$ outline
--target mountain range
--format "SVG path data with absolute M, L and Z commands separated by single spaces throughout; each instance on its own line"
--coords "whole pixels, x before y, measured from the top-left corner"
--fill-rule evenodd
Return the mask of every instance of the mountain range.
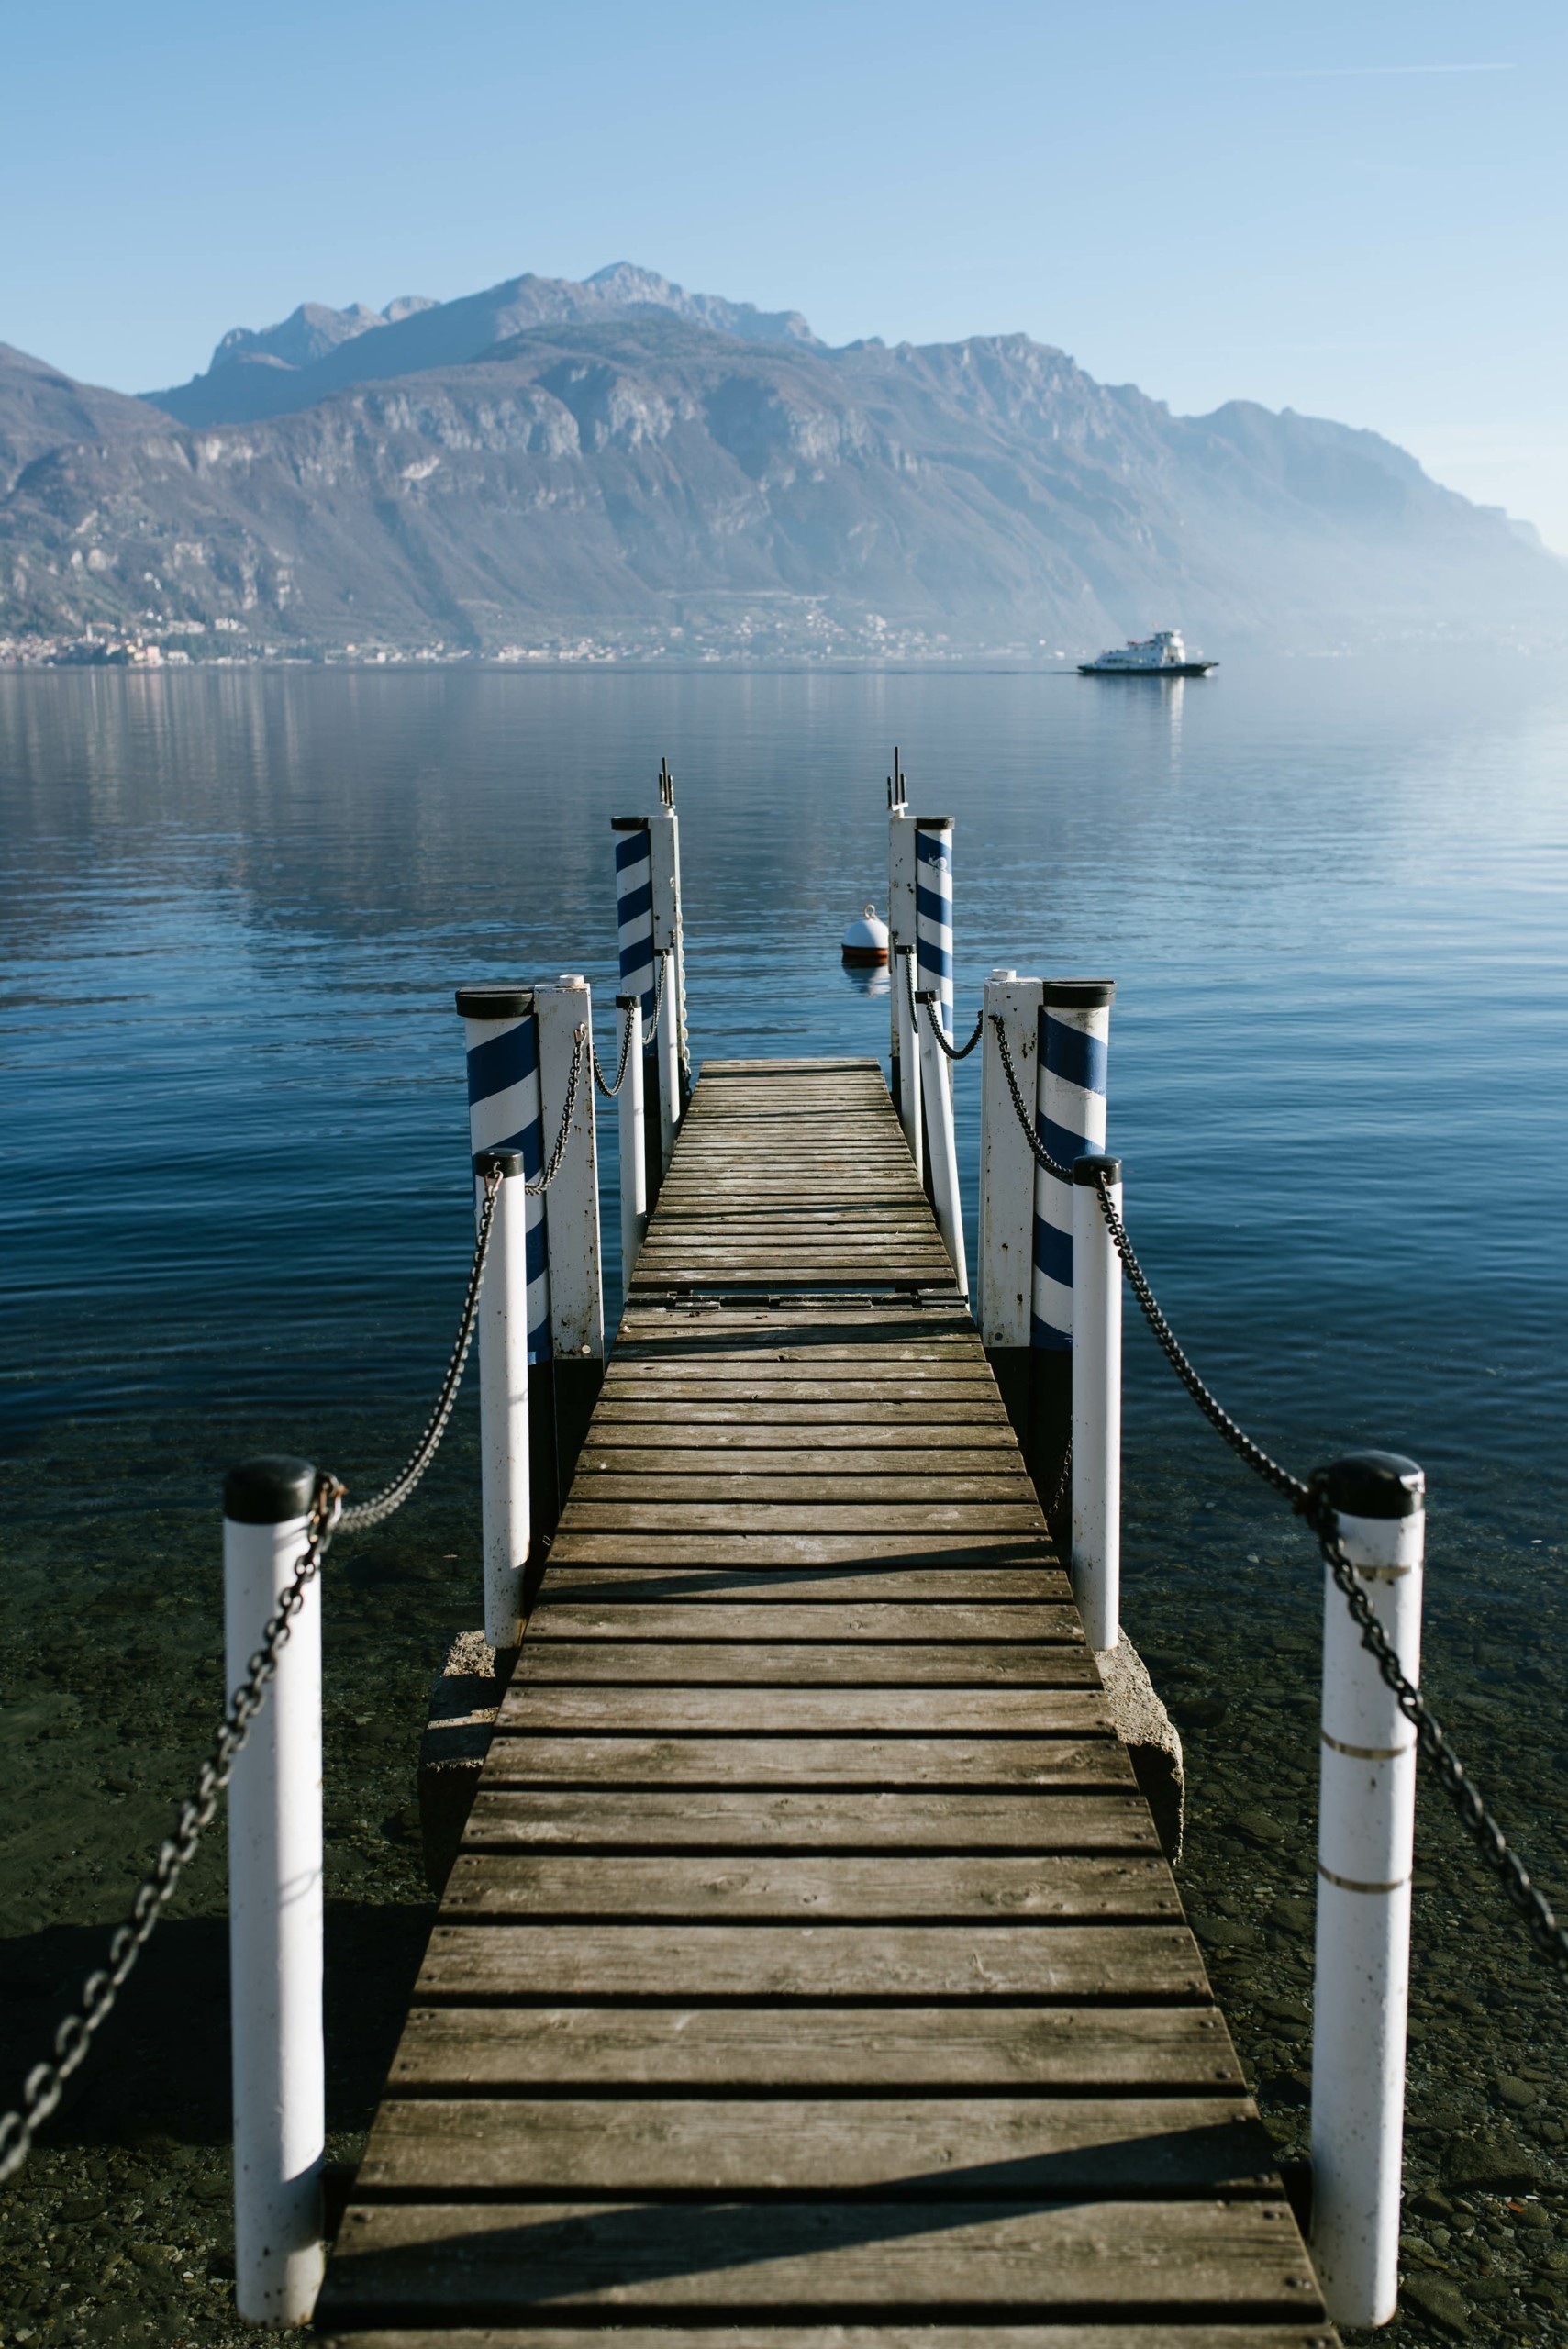
M 0 344 L 0 637 L 57 640 L 113 629 L 201 650 L 718 657 L 1048 657 L 1173 624 L 1219 654 L 1250 642 L 1317 650 L 1416 635 L 1568 635 L 1568 570 L 1522 526 L 1440 487 L 1405 451 L 1373 433 L 1240 401 L 1186 418 L 1132 387 L 1099 384 L 1062 351 L 1011 334 L 932 346 L 819 343 L 802 317 L 686 292 L 651 272 L 620 262 L 581 284 L 526 275 L 455 302 L 406 295 L 380 310 L 305 304 L 274 328 L 225 334 L 205 374 L 139 399 L 87 386 Z

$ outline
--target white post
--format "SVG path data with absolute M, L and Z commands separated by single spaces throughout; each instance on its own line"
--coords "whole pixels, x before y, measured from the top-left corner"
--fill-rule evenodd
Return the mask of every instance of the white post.
M 1036 1124 L 1040 1139 L 1056 1163 L 1070 1169 L 1080 1154 L 1104 1152 L 1106 1133 L 1106 1066 L 1110 1008 L 1116 987 L 1111 980 L 1047 980 L 1042 985 L 1038 1041 Z M 1071 1186 L 1037 1166 L 1035 1179 L 1032 1341 L 1036 1349 L 1065 1353 L 1073 1342 L 1073 1208 Z
M 1098 1653 L 1117 1647 L 1119 1636 L 1122 1269 L 1099 1202 L 1097 1180 L 1106 1178 L 1112 1206 L 1121 1214 L 1123 1168 L 1117 1158 L 1087 1153 L 1073 1163 L 1072 1419 L 1073 1452 L 1071 1575 L 1087 1642 Z
M 501 1148 L 475 1153 L 474 1171 L 480 1181 L 494 1168 L 501 1174 L 479 1305 L 477 1330 L 480 1388 L 484 1620 L 486 1642 L 496 1650 L 517 1649 L 523 1634 L 525 1571 L 530 1555 L 531 1520 L 528 1350 L 528 1208 L 525 1154 L 520 1149 Z
M 558 1365 L 572 1360 L 602 1359 L 605 1352 L 601 1250 L 597 1197 L 595 1100 L 591 1062 L 584 1048 L 571 1131 L 561 1165 L 544 1200 L 552 1357 Z M 562 974 L 558 984 L 535 988 L 542 1151 L 547 1163 L 559 1134 L 580 1027 L 591 1030 L 591 992 L 580 974 Z
M 888 918 L 890 966 L 893 992 L 893 1041 L 897 1064 L 895 1092 L 899 1115 L 918 1175 L 923 1170 L 920 1110 L 919 1051 L 908 1001 L 917 940 L 915 824 L 900 797 L 890 806 Z M 906 975 L 906 956 L 909 957 L 909 975 Z
M 1318 1867 L 1312 2082 L 1313 2258 L 1329 2315 L 1338 2325 L 1377 2327 L 1396 2314 L 1417 1756 L 1416 1735 L 1367 1649 L 1330 1572 L 1325 1567 Z M 1340 1542 L 1408 1681 L 1418 1682 L 1424 1532 L 1424 1475 L 1418 1465 L 1396 1454 L 1372 1453 L 1342 1458 L 1312 1480 L 1338 1514 Z
M 661 1099 L 668 1084 L 672 1138 L 684 1112 L 686 1073 L 689 1062 L 678 821 L 673 806 L 673 783 L 666 772 L 662 778 L 662 792 L 668 787 L 669 796 L 648 820 L 648 841 L 650 853 L 651 939 L 654 953 L 668 952 L 672 958 L 665 974 L 665 999 L 670 1008 L 670 1049 L 661 1052 Z M 663 1163 L 668 1164 L 670 1144 L 666 1144 Z
M 617 1101 L 618 1118 L 621 1256 L 623 1308 L 647 1228 L 647 1184 L 645 1157 L 642 1019 L 640 996 L 622 994 L 616 998 L 619 1017 L 617 1041 L 624 1072 Z
M 917 985 L 915 948 L 911 946 L 892 950 L 892 984 L 895 996 L 895 1021 L 900 1068 L 899 1115 L 918 1181 L 924 1178 L 923 1125 L 920 1105 L 920 1048 L 917 1030 L 917 1015 L 912 1007 L 912 995 Z
M 662 1171 L 668 1173 L 680 1119 L 680 1050 L 676 958 L 673 948 L 658 950 L 658 965 L 663 975 L 663 997 L 657 1040 L 660 1142 Z
M 978 1317 L 986 1353 L 1022 1351 L 1029 1347 L 1036 1163 L 1010 1097 L 993 1019 L 1001 1019 L 1026 1112 L 1035 1100 L 1038 1019 L 1042 990 L 1040 980 L 1018 977 L 1011 969 L 993 971 L 983 991 L 982 1093 L 979 1220 Z
M 919 1062 L 927 1130 L 929 1141 L 933 1202 L 939 1229 L 952 1263 L 958 1289 L 967 1294 L 967 1267 L 959 1190 L 950 1065 L 931 1030 L 930 1019 L 941 1018 L 940 1000 L 934 989 L 917 994 Z
M 242 2320 L 280 2329 L 310 2322 L 325 2266 L 320 2176 L 325 2141 L 320 1584 L 307 1584 L 262 1706 L 234 1764 L 228 1792 L 229 1926 L 231 1985 L 236 2299 Z M 239 1687 L 304 1551 L 317 1475 L 313 1464 L 293 1458 L 263 1457 L 230 1471 L 224 1488 L 225 1656 L 228 1687 Z

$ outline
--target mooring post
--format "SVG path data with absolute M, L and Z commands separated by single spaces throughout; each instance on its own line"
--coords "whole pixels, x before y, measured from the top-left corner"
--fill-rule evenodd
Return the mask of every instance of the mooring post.
M 234 1764 L 228 1791 L 229 1932 L 233 2095 L 236 2299 L 242 2320 L 278 2328 L 309 2323 L 325 2267 L 320 2176 L 325 2141 L 320 1582 L 308 1582 L 278 1656 L 276 1672 Z M 224 1486 L 225 1658 L 228 1687 L 239 1687 L 306 1546 L 317 1473 L 313 1464 L 291 1457 L 261 1457 L 231 1470 Z
M 556 984 L 536 987 L 543 1152 L 552 1152 L 565 1112 L 572 1070 L 576 1062 L 580 1075 L 563 1157 L 543 1202 L 548 1265 L 550 1352 L 555 1386 L 556 1446 L 561 1491 L 567 1490 L 603 1378 L 605 1348 L 601 1240 L 598 1206 L 595 1098 L 589 1046 L 578 1062 L 578 1031 L 585 1028 L 591 1040 L 591 991 L 582 974 L 563 974 Z
M 617 995 L 617 1044 L 623 1074 L 617 1102 L 618 1119 L 621 1264 L 623 1309 L 647 1227 L 647 1173 L 644 1156 L 644 1106 L 641 1000 L 636 994 Z
M 1330 1570 L 1326 1564 L 1311 2123 L 1314 2262 L 1330 2317 L 1344 2325 L 1378 2326 L 1396 2314 L 1396 2301 L 1417 1760 L 1417 1735 L 1367 1648 Z M 1402 1456 L 1374 1452 L 1344 1457 L 1312 1479 L 1338 1516 L 1340 1542 L 1407 1680 L 1418 1683 L 1425 1522 L 1423 1471 Z
M 895 758 L 895 779 L 890 780 L 888 919 L 892 1012 L 892 1058 L 890 1088 L 917 1173 L 923 1178 L 923 1160 L 918 1047 L 910 997 L 918 982 L 914 973 L 917 941 L 917 863 L 914 819 L 901 798 L 902 778 Z
M 983 992 L 982 1086 L 979 1218 L 978 1316 L 986 1353 L 1019 1442 L 1027 1444 L 1032 1277 L 1035 1163 L 1026 1136 L 1021 1132 L 1009 1094 L 995 1019 L 1001 1019 L 1022 1098 L 1028 1106 L 1036 1100 L 1036 1059 L 1041 982 L 1006 970 L 993 971 Z
M 644 1098 L 649 1109 L 644 1121 L 646 1199 L 650 1208 L 657 1201 L 662 1170 L 659 1118 L 651 1112 L 658 1099 L 659 1079 L 656 1040 L 650 1033 L 655 1002 L 656 975 L 653 943 L 652 863 L 648 817 L 612 818 L 617 876 L 618 954 L 621 992 L 637 994 L 641 1001 L 644 1061 Z
M 919 991 L 916 1000 L 920 1012 L 919 1057 L 934 1210 L 939 1229 L 951 1260 L 958 1289 L 967 1295 L 968 1278 L 958 1175 L 950 1064 L 932 1030 L 931 1021 L 941 1018 L 940 1000 L 934 989 Z
M 1114 981 L 1095 979 L 1046 979 L 1042 984 L 1037 1038 L 1037 1136 L 1052 1159 L 1070 1171 L 1079 1155 L 1104 1152 L 1106 1133 L 1106 1060 Z M 1071 1431 L 1072 1398 L 1073 1185 L 1037 1165 L 1035 1173 L 1030 1433 L 1027 1449 L 1030 1472 L 1046 1506 L 1058 1486 Z
M 555 1135 L 545 1141 L 542 1123 L 536 992 L 532 987 L 483 985 L 458 989 L 456 1006 L 464 1021 L 470 1109 L 470 1154 L 504 1148 L 520 1151 L 528 1178 L 538 1176 Z M 554 1531 L 560 1496 L 551 1330 L 551 1306 L 544 1197 L 526 1196 L 524 1209 L 527 1294 L 528 1466 L 532 1531 L 537 1539 Z M 483 1184 L 475 1177 L 475 1218 L 483 1206 Z
M 655 955 L 667 953 L 671 959 L 665 967 L 665 996 L 669 1022 L 668 1046 L 661 1048 L 661 1136 L 664 1167 L 684 1112 L 689 1087 L 689 1059 L 678 822 L 673 804 L 673 783 L 666 767 L 661 779 L 662 806 L 649 820 L 651 945 Z
M 527 1603 L 526 1588 L 531 1545 L 528 1238 L 527 1165 L 522 1150 L 502 1147 L 474 1153 L 474 1173 L 481 1185 L 493 1171 L 501 1174 L 478 1310 L 484 1622 L 486 1644 L 499 1652 L 514 1651 L 520 1642 Z
M 1073 1162 L 1071 1576 L 1087 1642 L 1099 1653 L 1113 1649 L 1119 1641 L 1122 1270 L 1100 1203 L 1099 1186 L 1103 1180 L 1118 1217 L 1122 1199 L 1122 1166 L 1115 1157 L 1084 1153 Z

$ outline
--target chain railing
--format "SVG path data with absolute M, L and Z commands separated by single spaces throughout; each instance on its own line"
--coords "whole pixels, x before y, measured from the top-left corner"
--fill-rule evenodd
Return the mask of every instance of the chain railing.
M 25 2163 L 38 2131 L 58 2108 L 68 2079 L 81 2065 L 195 1853 L 268 1690 L 307 1587 L 319 1575 L 333 1534 L 366 1531 L 385 1521 L 407 1500 L 432 1463 L 450 1421 L 472 1343 L 503 1175 L 494 1166 L 484 1176 L 484 1196 L 458 1331 L 436 1404 L 406 1464 L 386 1486 L 361 1505 L 344 1507 L 347 1486 L 326 1471 L 318 1475 L 307 1523 L 306 1544 L 239 1688 L 234 1691 L 190 1794 L 178 1809 L 173 1830 L 134 1896 L 128 1915 L 111 1938 L 106 1965 L 87 1977 L 77 2008 L 61 2021 L 54 2034 L 52 2057 L 39 2064 L 26 2076 L 20 2106 L 0 2115 L 0 2185 Z M 528 1195 L 540 1195 L 556 1180 L 568 1146 L 584 1063 L 591 1052 L 591 1030 L 584 1024 L 576 1032 L 561 1126 L 549 1161 L 539 1176 L 523 1185 Z
M 632 1019 L 628 1017 L 625 1022 L 614 1083 L 606 1081 L 595 1046 L 593 1051 L 593 1068 L 595 1084 L 605 1097 L 614 1099 L 618 1096 L 625 1078 L 629 1059 L 633 1029 Z
M 934 1001 L 926 1001 L 923 1006 L 930 1030 L 943 1053 L 951 1062 L 962 1061 L 972 1053 L 979 1042 L 983 1032 L 985 1016 L 984 1007 L 966 1042 L 960 1048 L 947 1035 Z M 913 961 L 904 963 L 911 1019 L 917 1030 L 921 999 L 916 991 Z
M 1405 1675 L 1340 1538 L 1339 1519 L 1321 1484 L 1299 1480 L 1245 1433 L 1198 1375 L 1160 1307 L 1110 1196 L 1108 1177 L 1101 1171 L 1093 1185 L 1102 1214 L 1128 1281 L 1153 1335 L 1182 1384 L 1208 1421 L 1240 1458 L 1301 1515 L 1317 1538 L 1321 1555 L 1398 1708 L 1415 1729 L 1419 1753 L 1434 1772 L 1481 1859 L 1497 1878 L 1538 1951 L 1568 1974 L 1568 1932 L 1526 1870 L 1419 1690 Z M 1073 1182 L 1073 1171 L 1058 1163 L 1042 1145 L 1022 1098 L 1004 1020 L 992 1013 L 1002 1066 L 1018 1121 L 1038 1165 L 1062 1182 Z

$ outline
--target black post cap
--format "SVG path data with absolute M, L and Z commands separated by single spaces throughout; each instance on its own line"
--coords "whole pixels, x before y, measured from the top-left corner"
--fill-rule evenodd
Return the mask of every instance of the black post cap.
M 1118 1157 L 1094 1153 L 1085 1153 L 1074 1159 L 1073 1168 L 1073 1178 L 1075 1185 L 1093 1188 L 1103 1176 L 1107 1183 L 1115 1184 L 1122 1181 L 1122 1163 Z
M 611 818 L 611 829 L 617 831 L 647 830 L 651 829 L 651 818 L 647 816 Z
M 242 1524 L 272 1525 L 308 1515 L 314 1499 L 317 1473 L 314 1463 L 291 1455 L 261 1455 L 233 1467 L 225 1477 L 223 1512 L 228 1521 Z
M 934 989 L 917 990 L 915 997 L 916 1004 L 933 1004 L 939 1001 L 939 991 Z
M 954 827 L 954 818 L 951 816 L 917 815 L 913 819 L 917 828 L 930 830 L 951 830 Z
M 522 1016 L 534 1008 L 534 989 L 530 986 L 492 985 L 462 986 L 456 991 L 456 1007 L 461 1017 L 476 1019 L 497 1019 Z
M 1313 1493 L 1322 1495 L 1336 1512 L 1373 1520 L 1396 1520 L 1415 1514 L 1424 1506 L 1425 1484 L 1424 1470 L 1407 1457 L 1380 1451 L 1370 1451 L 1346 1455 L 1313 1473 L 1309 1482 Z
M 639 1007 L 642 1000 L 641 995 L 635 994 L 617 995 L 614 999 L 617 1009 L 629 1010 Z
M 1107 979 L 1069 978 L 1048 979 L 1043 982 L 1043 1001 L 1046 1006 L 1083 1008 L 1107 1007 L 1115 997 L 1116 981 Z
M 527 1173 L 521 1149 L 502 1147 L 480 1152 L 474 1155 L 473 1163 L 475 1174 L 481 1177 L 487 1176 L 493 1170 L 497 1171 L 505 1177 L 517 1176 Z

